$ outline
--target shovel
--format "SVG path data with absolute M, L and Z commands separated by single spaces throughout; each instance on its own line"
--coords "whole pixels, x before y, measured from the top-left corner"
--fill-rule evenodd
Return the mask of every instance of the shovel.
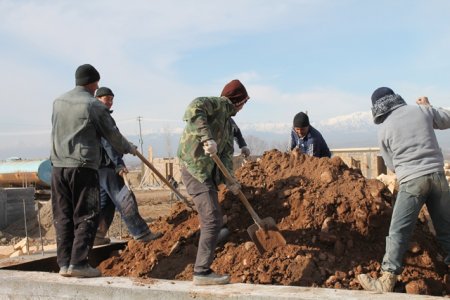
M 178 190 L 174 188 L 170 182 L 149 162 L 140 152 L 136 151 L 136 156 L 139 157 L 142 162 L 153 171 L 153 173 L 171 189 L 177 196 L 180 199 L 185 203 L 188 208 L 192 210 L 192 206 L 191 202 L 188 201 L 187 198 L 182 195 Z
M 255 223 L 247 228 L 247 231 L 250 237 L 255 244 L 260 254 L 262 254 L 266 251 L 272 250 L 273 248 L 286 245 L 286 241 L 278 229 L 274 220 L 272 217 L 268 217 L 261 219 L 254 210 L 240 189 L 238 195 L 238 196 L 241 201 L 244 205 L 250 214 L 252 218 Z M 235 182 L 235 180 L 230 174 L 219 158 L 216 154 L 211 154 L 211 157 L 225 176 L 228 181 Z

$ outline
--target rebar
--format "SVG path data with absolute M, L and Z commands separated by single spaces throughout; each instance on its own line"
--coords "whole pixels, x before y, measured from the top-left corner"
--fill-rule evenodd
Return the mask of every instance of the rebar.
M 22 198 L 23 205 L 24 219 L 24 223 L 26 239 L 26 249 L 28 256 L 29 254 L 29 244 L 27 228 L 27 222 L 26 211 L 25 200 L 26 199 Z
M 41 226 L 40 214 L 40 210 L 39 201 L 37 205 L 38 209 L 38 215 L 37 213 L 38 219 L 39 233 L 41 245 L 41 251 L 43 257 L 44 255 L 44 247 L 42 235 Z

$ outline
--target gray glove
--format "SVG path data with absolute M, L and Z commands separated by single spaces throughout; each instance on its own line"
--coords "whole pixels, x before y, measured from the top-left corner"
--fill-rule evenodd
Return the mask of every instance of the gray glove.
M 241 154 L 242 156 L 247 157 L 250 155 L 250 149 L 246 146 L 245 146 L 241 148 Z
M 129 153 L 135 156 L 136 156 L 138 149 L 137 151 L 137 146 L 130 142 L 129 145 L 130 143 L 130 151 Z

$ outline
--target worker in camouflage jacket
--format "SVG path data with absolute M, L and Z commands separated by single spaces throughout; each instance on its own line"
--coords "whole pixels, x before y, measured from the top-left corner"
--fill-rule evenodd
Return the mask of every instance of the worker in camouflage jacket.
M 232 165 L 233 149 L 233 130 L 231 122 L 231 117 L 241 110 L 249 98 L 246 89 L 239 80 L 233 80 L 225 86 L 220 97 L 202 97 L 194 99 L 188 106 L 184 115 L 186 125 L 179 144 L 178 155 L 181 161 L 182 180 L 186 187 L 187 191 L 191 196 L 197 210 L 201 229 L 196 261 L 194 267 L 194 273 L 193 280 L 195 285 L 225 284 L 229 282 L 229 275 L 217 275 L 210 268 L 213 260 L 219 232 L 223 224 L 222 213 L 218 201 L 217 185 L 224 182 L 228 189 L 235 194 L 239 193 L 240 187 L 238 181 L 226 182 L 210 156 L 212 154 L 217 154 L 231 174 L 234 174 Z

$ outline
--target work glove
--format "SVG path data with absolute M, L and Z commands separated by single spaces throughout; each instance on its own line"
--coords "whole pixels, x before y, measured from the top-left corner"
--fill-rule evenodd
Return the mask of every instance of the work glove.
M 250 155 L 250 149 L 246 146 L 245 146 L 241 148 L 241 154 L 242 156 L 247 157 Z
M 240 190 L 241 190 L 241 184 L 240 186 L 239 182 L 235 181 L 234 182 L 230 183 L 232 182 L 227 183 L 227 189 L 231 191 L 234 195 L 238 195 Z
M 129 145 L 130 143 L 130 154 L 134 155 L 135 156 L 136 156 L 138 151 L 137 148 L 138 150 L 137 146 L 130 142 Z
M 205 141 L 203 145 L 203 149 L 204 149 L 206 155 L 210 155 L 218 153 L 217 152 L 217 146 L 216 142 L 212 139 Z
M 431 106 L 431 105 L 427 97 L 421 96 L 423 97 L 419 97 L 416 101 L 416 104 L 421 105 L 427 106 Z

